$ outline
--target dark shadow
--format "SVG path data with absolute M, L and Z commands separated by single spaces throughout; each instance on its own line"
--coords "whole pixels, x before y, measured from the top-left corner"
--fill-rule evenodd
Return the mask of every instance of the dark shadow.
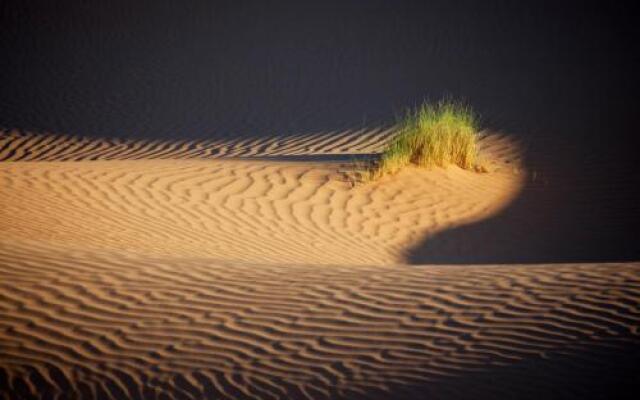
M 550 352 L 545 355 L 528 355 L 509 363 L 462 366 L 452 369 L 449 376 L 414 377 L 415 383 L 385 382 L 386 390 L 350 391 L 344 388 L 339 392 L 322 381 L 316 382 L 317 387 L 325 389 L 322 396 L 318 393 L 318 398 L 347 399 L 401 399 L 405 400 L 440 399 L 560 399 L 564 400 L 611 399 L 636 399 L 640 384 L 637 378 L 637 366 L 640 361 L 640 352 L 632 336 L 631 343 L 626 347 L 618 345 L 623 338 L 619 337 L 607 343 L 607 339 L 584 346 L 582 351 L 565 354 L 561 351 Z M 135 382 L 126 372 L 115 374 L 122 383 L 116 384 L 116 380 L 107 380 L 104 385 L 96 385 L 96 391 L 86 385 L 76 385 L 68 380 L 61 370 L 54 364 L 44 367 L 25 366 L 26 374 L 12 377 L 0 366 L 0 393 L 8 393 L 17 398 L 54 398 L 59 395 L 61 389 L 73 394 L 73 389 L 79 392 L 81 399 L 144 398 L 184 398 L 205 396 L 210 399 L 220 397 L 219 387 L 214 385 L 209 376 L 213 373 L 209 370 L 206 375 L 197 370 L 185 372 L 166 372 L 161 385 L 155 378 Z M 298 386 L 284 379 L 277 379 L 277 386 L 286 391 L 288 399 L 309 398 L 300 391 Z M 237 399 L 248 398 L 246 394 L 229 385 L 225 389 Z M 43 378 L 40 371 L 49 369 L 50 379 Z M 224 372 L 215 372 L 221 382 L 225 382 Z M 200 388 L 191 385 L 194 377 L 200 383 Z M 157 396 L 160 390 L 163 396 Z M 39 397 L 33 395 L 34 390 Z
M 496 215 L 478 222 L 445 230 L 425 238 L 407 252 L 407 261 L 412 264 L 488 264 L 640 261 L 640 237 L 637 232 L 640 225 L 640 177 L 633 150 L 624 143 L 605 142 L 604 134 L 601 140 L 585 137 L 569 143 L 557 138 L 544 138 L 530 146 L 525 155 L 525 164 L 528 176 L 526 185 L 514 201 Z M 610 122 L 610 127 L 601 127 L 602 132 L 624 132 L 624 128 Z
M 153 0 L 83 4 L 11 2 L 0 11 L 2 70 L 0 77 L 0 128 L 96 137 L 175 141 L 197 139 L 287 136 L 388 124 L 399 112 L 427 98 L 437 99 L 445 95 L 465 99 L 482 115 L 485 128 L 503 130 L 530 144 L 525 161 L 527 170 L 536 170 L 540 181 L 529 184 L 512 205 L 494 218 L 429 237 L 407 255 L 411 263 L 475 263 L 627 260 L 640 259 L 637 156 L 631 145 L 637 135 L 638 54 L 636 17 L 622 5 L 581 3 L 578 7 L 561 6 L 554 2 L 400 1 L 368 1 L 284 2 L 193 1 L 186 4 Z
M 624 10 L 581 4 L 579 10 L 532 2 L 480 4 L 472 1 L 329 1 L 313 3 L 286 1 L 275 3 L 228 1 L 191 1 L 188 6 L 171 2 L 145 0 L 87 4 L 11 2 L 0 12 L 2 68 L 0 76 L 0 127 L 94 137 L 171 140 L 283 135 L 326 132 L 390 122 L 397 113 L 427 98 L 437 99 L 445 95 L 466 99 L 483 117 L 488 126 L 523 135 L 536 135 L 555 125 L 557 115 L 549 115 L 549 110 L 569 108 L 585 115 L 597 111 L 589 102 L 610 103 L 626 102 L 636 95 L 631 85 L 636 75 L 634 54 L 630 54 L 635 19 Z M 563 132 L 562 136 L 583 135 L 579 131 Z
M 246 160 L 271 161 L 278 162 L 328 163 L 335 164 L 343 164 L 345 168 L 353 169 L 354 165 L 360 163 L 367 164 L 378 159 L 380 155 L 372 153 L 355 154 L 314 154 L 292 155 L 266 155 L 229 157 L 232 158 Z
M 435 379 L 431 382 L 412 385 L 400 385 L 390 388 L 394 398 L 408 399 L 530 399 L 534 400 L 543 399 L 636 399 L 640 384 L 635 373 L 640 357 L 640 351 L 636 345 L 619 348 L 602 343 L 594 342 L 592 346 L 586 346 L 581 352 L 571 354 L 551 353 L 544 356 L 534 355 L 527 356 L 508 365 L 486 365 L 474 368 L 452 371 L 452 376 Z M 362 396 L 349 398 L 388 398 L 388 393 L 368 393 Z

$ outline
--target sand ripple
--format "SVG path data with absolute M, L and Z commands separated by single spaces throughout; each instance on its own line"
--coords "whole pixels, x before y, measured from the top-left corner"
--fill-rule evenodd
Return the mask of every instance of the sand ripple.
M 223 157 L 241 157 L 264 156 L 268 157 L 324 154 L 343 155 L 365 154 L 380 151 L 386 140 L 393 132 L 389 127 L 375 129 L 353 129 L 335 132 L 311 133 L 293 136 L 266 136 L 255 138 L 251 137 L 232 139 L 193 140 L 173 141 L 110 139 L 99 139 L 60 134 L 42 134 L 12 130 L 0 130 L 0 161 L 60 161 L 170 159 L 203 159 Z
M 491 173 L 479 174 L 454 168 L 425 171 L 411 168 L 372 184 L 353 187 L 345 177 L 345 160 L 324 157 L 339 154 L 350 156 L 375 152 L 385 134 L 365 135 L 354 145 L 349 134 L 237 142 L 232 144 L 112 142 L 5 132 L 0 138 L 0 368 L 0 398 L 172 399 L 239 398 L 281 399 L 392 398 L 526 398 L 603 396 L 634 382 L 633 371 L 640 359 L 640 264 L 457 266 L 404 266 L 406 249 L 429 234 L 484 218 L 499 211 L 514 198 L 527 175 L 519 171 L 517 152 L 507 139 L 494 135 L 482 139 L 482 151 L 490 160 Z
M 355 187 L 345 178 L 344 171 L 350 167 L 341 162 L 222 159 L 209 160 L 195 159 L 89 161 L 91 151 L 85 147 L 81 162 L 43 161 L 70 159 L 75 142 L 58 143 L 58 137 L 39 139 L 60 150 L 52 153 L 42 150 L 36 155 L 38 144 L 30 141 L 27 151 L 18 139 L 5 146 L 2 154 L 13 154 L 12 161 L 34 158 L 37 162 L 5 162 L 0 167 L 0 181 L 5 189 L 1 194 L 0 227 L 5 235 L 17 239 L 37 239 L 60 245 L 122 250 L 155 255 L 212 257 L 219 260 L 335 264 L 379 264 L 404 262 L 405 250 L 428 234 L 483 218 L 501 209 L 517 194 L 522 178 L 505 163 L 514 157 L 505 141 L 496 136 L 483 141 L 487 153 L 496 155 L 498 172 L 479 174 L 454 168 L 428 172 L 413 168 L 373 184 Z M 113 146 L 110 153 L 117 158 L 137 157 L 129 150 Z M 164 152 L 161 146 L 152 151 L 160 157 L 185 157 L 182 153 Z
M 612 379 L 626 379 L 619 359 L 639 361 L 640 265 L 570 265 L 454 267 L 330 267 L 289 265 L 275 266 L 219 263 L 194 259 L 156 259 L 77 251 L 69 254 L 32 246 L 4 245 L 0 248 L 1 273 L 0 392 L 40 397 L 127 398 L 371 398 L 441 396 L 457 398 L 479 393 L 499 398 L 513 390 L 534 397 L 546 390 L 560 390 L 564 379 L 578 376 L 583 385 L 567 390 L 578 398 L 594 388 L 589 382 L 609 367 Z

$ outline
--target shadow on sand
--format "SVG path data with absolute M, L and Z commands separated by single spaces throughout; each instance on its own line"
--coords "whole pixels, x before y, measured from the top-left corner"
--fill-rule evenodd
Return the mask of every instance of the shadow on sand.
M 505 209 L 488 219 L 438 232 L 425 238 L 406 253 L 406 260 L 411 264 L 488 264 L 640 261 L 640 238 L 637 233 L 640 220 L 640 181 L 635 163 L 629 151 L 610 143 L 604 148 L 599 149 L 599 140 L 585 136 L 580 142 L 572 143 L 553 138 L 532 144 L 523 159 L 528 180 L 517 198 Z
M 449 399 L 561 399 L 634 399 L 637 395 L 638 383 L 634 373 L 635 367 L 640 360 L 640 352 L 635 348 L 617 349 L 612 351 L 612 347 L 595 341 L 581 349 L 579 354 L 562 354 L 528 355 L 519 360 L 508 365 L 488 364 L 475 370 L 469 369 L 456 376 L 439 378 L 427 384 L 406 385 L 393 389 L 395 398 L 410 399 L 424 399 L 428 398 Z M 364 398 L 386 398 L 382 395 L 368 393 Z
M 312 154 L 290 155 L 257 155 L 233 157 L 232 158 L 247 160 L 263 161 L 284 162 L 320 163 L 342 164 L 346 167 L 353 167 L 353 163 L 367 163 L 378 159 L 380 155 L 373 153 L 355 153 L 351 154 Z
M 429 236 L 407 251 L 405 260 L 411 264 L 526 264 L 640 261 L 640 239 L 637 234 L 640 218 L 640 180 L 637 174 L 632 173 L 636 167 L 632 157 L 625 149 L 610 144 L 596 154 L 598 139 L 586 135 L 577 143 L 558 137 L 543 136 L 539 142 L 529 143 L 523 155 L 526 183 L 516 199 L 496 215 L 474 223 L 448 229 Z M 339 164 L 343 170 L 349 170 L 359 163 L 367 163 L 378 158 L 378 154 L 320 154 L 304 155 L 247 156 L 242 159 L 287 162 L 311 162 Z

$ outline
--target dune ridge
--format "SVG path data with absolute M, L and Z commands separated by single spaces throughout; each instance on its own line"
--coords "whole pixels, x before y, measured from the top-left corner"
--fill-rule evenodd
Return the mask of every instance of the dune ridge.
M 369 155 L 381 152 L 389 138 L 395 134 L 394 126 L 384 126 L 376 128 L 357 128 L 326 132 L 313 132 L 299 135 L 247 137 L 231 139 L 225 138 L 202 140 L 186 140 L 176 141 L 152 139 L 145 140 L 139 139 L 95 138 L 63 134 L 28 132 L 15 129 L 0 129 L 0 161 L 87 161 L 110 160 L 190 159 L 271 157 L 276 160 L 287 160 L 296 156 L 342 155 L 346 157 L 326 160 L 340 160 L 349 161 L 348 156 Z M 505 157 L 505 150 L 513 160 L 518 158 L 518 147 L 512 138 L 494 132 L 484 131 L 480 133 L 480 149 L 498 159 Z
M 0 130 L 0 161 L 75 161 L 98 160 L 205 159 L 221 157 L 284 156 L 319 154 L 364 154 L 380 151 L 387 138 L 394 133 L 391 127 L 381 128 L 357 128 L 334 132 L 314 132 L 293 136 L 276 136 L 247 137 L 233 139 L 223 138 L 204 140 L 188 140 L 176 141 L 93 138 L 72 135 L 28 132 L 17 130 Z

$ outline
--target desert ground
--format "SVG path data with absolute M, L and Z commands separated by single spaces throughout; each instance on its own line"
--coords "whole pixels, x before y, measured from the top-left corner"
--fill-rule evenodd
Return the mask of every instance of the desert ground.
M 163 143 L 93 141 L 76 137 L 3 132 L 0 144 L 1 220 L 0 262 L 2 270 L 1 387 L 6 397 L 161 398 L 454 398 L 519 396 L 533 398 L 544 395 L 603 396 L 628 381 L 639 354 L 640 263 L 594 263 L 463 265 L 412 265 L 408 251 L 426 237 L 492 217 L 508 207 L 532 179 L 520 163 L 518 145 L 505 136 L 485 134 L 480 142 L 490 172 L 480 174 L 453 166 L 431 170 L 412 168 L 367 184 L 354 184 L 349 174 L 358 167 L 352 158 L 377 152 L 390 132 L 381 130 L 256 141 Z M 484 245 L 485 238 L 479 243 L 459 242 L 437 243 L 440 254 Z M 518 247 L 517 243 L 502 241 L 500 247 Z
M 0 10 L 0 399 L 634 399 L 640 391 L 640 177 L 634 140 L 637 135 L 638 54 L 633 39 L 637 18 L 616 4 L 565 8 L 543 2 L 356 1 L 296 2 L 111 2 L 7 2 Z M 412 166 L 369 183 L 356 182 L 366 162 L 376 159 L 396 133 L 396 116 L 414 105 L 447 97 L 464 100 L 480 115 L 479 152 L 488 168 L 482 173 L 451 166 L 426 169 Z

